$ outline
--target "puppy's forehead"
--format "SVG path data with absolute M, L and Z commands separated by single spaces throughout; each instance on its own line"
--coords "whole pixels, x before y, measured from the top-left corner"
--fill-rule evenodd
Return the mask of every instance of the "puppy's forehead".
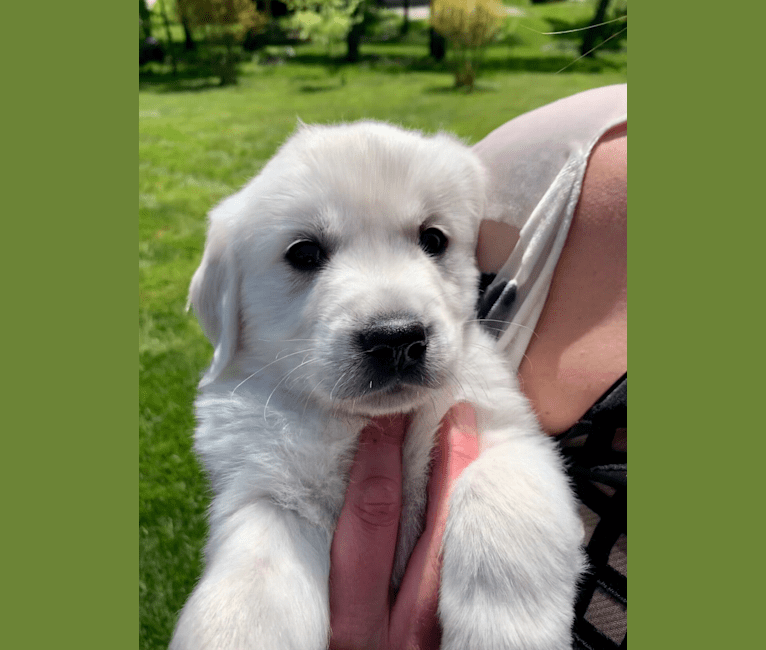
M 414 220 L 422 219 L 424 214 L 464 210 L 463 202 L 473 200 L 479 188 L 472 159 L 466 147 L 448 136 L 427 137 L 383 124 L 366 122 L 349 125 L 326 127 L 305 127 L 294 136 L 280 153 L 297 174 L 290 174 L 296 196 L 315 203 L 316 212 L 336 212 L 330 219 L 349 217 L 363 221 L 367 215 L 378 217 L 384 212 L 387 225 L 405 225 Z
M 452 138 L 441 134 L 429 137 L 385 124 L 373 122 L 361 122 L 349 125 L 304 127 L 288 142 L 285 151 L 301 159 L 313 176 L 338 183 L 343 179 L 336 172 L 342 172 L 353 183 L 363 178 L 368 178 L 368 190 L 387 182 L 400 184 L 430 177 L 451 176 L 463 172 L 468 152 L 464 146 Z

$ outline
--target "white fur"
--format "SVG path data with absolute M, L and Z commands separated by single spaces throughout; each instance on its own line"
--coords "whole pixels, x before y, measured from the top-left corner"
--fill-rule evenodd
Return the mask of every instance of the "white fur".
M 575 503 L 552 441 L 542 434 L 514 379 L 473 316 L 478 276 L 473 254 L 483 209 L 484 173 L 468 148 L 447 135 L 424 136 L 379 123 L 367 122 L 331 127 L 301 127 L 254 180 L 212 210 L 205 254 L 191 284 L 190 301 L 215 349 L 214 358 L 199 387 L 195 446 L 210 476 L 214 492 L 204 574 L 181 614 L 171 646 L 172 650 L 325 649 L 329 638 L 328 584 L 329 550 L 359 432 L 372 415 L 399 412 L 414 414 L 404 448 L 404 502 L 393 582 L 397 586 L 422 525 L 430 454 L 439 420 L 453 403 L 466 400 L 476 406 L 482 454 L 461 476 L 453 493 L 443 546 L 444 564 L 439 608 L 445 649 L 557 649 L 569 647 L 576 581 L 582 568 L 580 524 Z M 364 324 L 390 313 L 413 314 L 428 326 L 427 381 L 391 392 L 367 386 L 351 341 Z M 308 235 L 328 243 L 328 261 L 319 271 L 297 272 L 284 258 L 289 245 Z M 443 256 L 428 255 L 417 243 L 423 227 L 437 227 L 449 236 L 449 244 Z

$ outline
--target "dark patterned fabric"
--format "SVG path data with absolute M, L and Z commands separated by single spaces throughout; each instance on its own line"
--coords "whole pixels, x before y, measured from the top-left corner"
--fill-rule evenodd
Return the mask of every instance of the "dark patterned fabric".
M 626 522 L 627 466 L 627 373 L 610 388 L 572 428 L 557 437 L 567 463 L 567 468 L 581 503 L 581 515 L 585 529 L 585 540 L 589 569 L 581 581 L 573 628 L 573 650 L 610 650 L 627 647 L 627 545 Z M 483 324 L 491 332 L 496 329 L 491 318 L 502 296 L 507 297 L 503 306 L 506 314 L 516 294 L 504 286 L 487 291 L 494 278 L 494 274 L 481 274 L 476 316 L 487 321 Z
M 568 462 L 568 470 L 582 504 L 581 511 L 586 531 L 586 550 L 589 562 L 589 570 L 582 580 L 575 611 L 576 617 L 573 629 L 574 650 L 608 650 L 627 647 L 627 539 L 626 516 L 627 472 L 627 375 L 625 373 L 581 419 L 577 424 L 558 438 Z

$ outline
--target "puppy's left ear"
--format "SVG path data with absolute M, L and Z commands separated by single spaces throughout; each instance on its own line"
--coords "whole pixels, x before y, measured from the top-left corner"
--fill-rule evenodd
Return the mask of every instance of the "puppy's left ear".
M 232 248 L 229 244 L 227 234 L 221 224 L 213 224 L 210 229 L 202 261 L 191 282 L 187 307 L 193 307 L 204 332 L 214 347 L 214 355 L 212 363 L 203 377 L 200 386 L 204 386 L 215 380 L 233 360 L 238 341 L 240 308 L 239 299 L 239 277 Z

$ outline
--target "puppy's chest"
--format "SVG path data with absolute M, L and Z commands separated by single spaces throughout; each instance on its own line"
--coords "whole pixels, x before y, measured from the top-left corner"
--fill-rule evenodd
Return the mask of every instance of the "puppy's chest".
M 345 498 L 353 456 L 358 444 L 358 433 L 353 443 L 345 445 L 335 445 L 334 453 L 323 455 L 318 448 L 304 450 L 300 471 L 292 475 L 292 480 L 283 481 L 276 477 L 272 485 L 272 497 L 285 507 L 294 510 L 310 521 L 324 528 L 334 529 Z M 402 451 L 402 504 L 397 554 L 397 563 L 404 566 L 422 529 L 427 501 L 427 486 L 438 419 L 433 416 L 425 417 L 416 415 L 407 433 Z M 296 470 L 295 458 L 285 460 Z
M 230 387 L 225 385 L 201 395 L 197 402 L 198 425 L 195 446 L 205 465 L 212 482 L 217 502 L 213 512 L 225 516 L 254 499 L 266 498 L 293 512 L 329 534 L 333 532 L 345 498 L 349 474 L 361 430 L 366 423 L 365 418 L 356 418 L 351 421 L 328 420 L 319 413 L 288 408 L 268 411 L 255 394 L 233 393 Z M 439 421 L 451 403 L 447 393 L 434 396 L 427 409 L 414 413 L 402 450 L 402 509 L 395 567 L 396 584 L 421 531 L 426 504 L 426 492 L 432 450 Z M 279 404 L 279 399 L 273 399 L 271 404 Z

